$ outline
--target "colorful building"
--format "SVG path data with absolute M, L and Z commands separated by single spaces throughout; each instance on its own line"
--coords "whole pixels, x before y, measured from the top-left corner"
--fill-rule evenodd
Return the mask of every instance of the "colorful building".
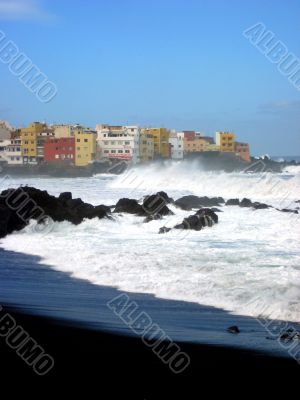
M 58 138 L 61 138 L 74 137 L 76 132 L 80 132 L 84 129 L 81 125 L 77 124 L 74 125 L 70 124 L 55 124 L 50 127 L 54 130 L 54 136 Z
M 42 132 L 43 130 L 47 128 L 45 124 L 39 122 L 35 122 L 30 124 L 27 128 L 21 128 L 21 146 L 23 161 L 24 164 L 37 164 L 37 138 L 38 134 Z
M 223 152 L 233 152 L 235 151 L 235 147 L 234 143 L 235 137 L 234 133 L 230 132 L 216 132 L 216 143 L 219 147 L 220 145 L 220 151 Z
M 140 136 L 141 132 L 139 126 L 115 126 L 100 124 L 96 125 L 97 135 L 97 139 L 98 147 L 100 151 L 101 158 L 116 159 L 130 161 L 137 164 L 140 160 Z
M 8 145 L 6 149 L 6 153 L 7 163 L 10 165 L 19 165 L 23 164 L 22 152 L 21 147 L 21 139 L 16 136 L 17 135 L 12 135 L 12 139 L 10 140 L 10 144 Z
M 243 160 L 247 162 L 250 162 L 251 160 L 250 155 L 250 151 L 249 144 L 247 143 L 235 142 L 235 153 Z
M 153 136 L 154 144 L 154 157 L 157 158 L 170 158 L 170 154 L 169 137 L 170 133 L 169 132 L 166 128 L 146 128 L 142 131 Z
M 140 161 L 143 162 L 149 161 L 153 160 L 154 156 L 154 139 L 152 135 L 144 132 L 140 134 L 140 149 L 139 147 L 140 153 Z
M 95 160 L 96 154 L 96 144 L 97 132 L 92 130 L 83 129 L 79 130 L 76 130 L 74 137 L 75 137 L 75 166 L 88 166 L 91 162 Z
M 209 152 L 220 152 L 220 146 L 219 146 L 214 143 L 208 143 L 205 148 L 204 151 Z
M 195 135 L 195 138 L 191 140 L 192 139 L 188 139 L 184 138 L 183 144 L 184 142 L 184 154 L 196 152 L 204 152 L 206 149 L 207 145 L 209 145 L 209 141 L 206 139 L 202 137 L 196 137 Z
M 46 141 L 51 137 L 54 137 L 54 130 L 50 128 L 45 128 L 42 132 L 37 134 L 37 162 L 39 163 L 44 161 L 44 149 Z
M 173 159 L 178 160 L 183 159 L 184 147 L 184 138 L 182 134 L 181 133 L 171 132 L 169 137 L 170 149 L 171 159 Z
M 44 161 L 49 163 L 56 162 L 74 163 L 75 159 L 75 137 L 65 138 L 50 138 L 48 137 L 44 144 Z

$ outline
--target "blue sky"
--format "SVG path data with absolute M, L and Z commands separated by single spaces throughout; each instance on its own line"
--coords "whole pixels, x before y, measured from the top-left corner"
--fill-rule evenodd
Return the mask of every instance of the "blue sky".
M 150 1 L 138 0 L 0 0 L 0 29 L 58 86 L 58 95 L 47 104 L 42 103 L 11 74 L 7 65 L 0 63 L 0 119 L 8 120 L 16 126 L 24 125 L 34 120 L 45 120 L 49 122 L 79 122 L 93 127 L 96 123 L 131 124 L 162 126 L 178 129 L 196 129 L 212 136 L 216 130 L 233 130 L 240 141 L 250 142 L 252 154 L 291 155 L 300 155 L 300 94 L 266 57 L 253 46 L 241 32 L 260 21 L 300 59 L 300 2 L 296 0 L 247 0 L 154 0 Z

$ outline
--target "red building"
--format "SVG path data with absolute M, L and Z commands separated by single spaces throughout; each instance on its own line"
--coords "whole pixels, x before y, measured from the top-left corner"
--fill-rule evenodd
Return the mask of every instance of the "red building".
M 235 142 L 235 153 L 243 160 L 247 162 L 250 162 L 250 153 L 249 144 L 247 143 Z
M 69 162 L 74 162 L 75 158 L 75 137 L 70 137 L 68 138 L 50 138 L 45 142 L 44 149 L 44 161 L 49 162 L 62 162 L 60 161 Z
M 188 140 L 194 140 L 196 135 L 195 131 L 183 131 L 184 135 L 184 138 Z

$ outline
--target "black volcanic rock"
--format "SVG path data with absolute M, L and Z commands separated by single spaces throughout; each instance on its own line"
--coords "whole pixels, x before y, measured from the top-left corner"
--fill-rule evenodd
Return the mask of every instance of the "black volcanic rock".
M 232 326 L 231 326 L 227 328 L 227 330 L 229 333 L 236 334 L 240 333 L 240 331 L 238 327 L 239 326 L 234 326 L 236 325 Z
M 272 208 L 272 207 L 264 203 L 256 202 L 252 204 L 252 207 L 255 209 L 263 209 Z
M 145 212 L 149 216 L 159 215 L 162 216 L 171 215 L 175 214 L 167 207 L 167 204 L 172 203 L 173 199 L 169 198 L 167 194 L 162 191 L 155 194 L 147 196 L 144 198 L 142 206 Z
M 180 223 L 173 227 L 176 229 L 182 229 L 187 230 L 189 229 L 198 231 L 207 226 L 209 227 L 213 226 L 214 223 L 218 223 L 218 216 L 211 209 L 207 208 L 203 208 L 203 209 L 198 210 L 196 214 L 187 217 Z
M 84 202 L 80 199 L 72 199 L 71 193 L 63 193 L 58 198 L 38 189 L 31 187 L 21 187 L 17 189 L 9 189 L 2 192 L 0 196 L 0 237 L 4 237 L 5 235 L 22 229 L 28 224 L 31 219 L 35 219 L 40 223 L 51 220 L 59 222 L 62 221 L 68 221 L 74 224 L 79 224 L 86 218 L 90 219 L 96 217 L 100 218 L 108 217 L 109 208 L 105 206 L 94 206 Z
M 203 209 L 199 209 L 195 214 L 201 217 L 205 216 L 204 217 L 208 216 L 212 219 L 214 223 L 218 223 L 218 216 L 213 209 L 207 208 L 201 208 Z
M 64 192 L 60 194 L 58 198 L 59 200 L 64 201 L 72 200 L 72 193 L 70 192 Z
M 289 213 L 291 213 L 298 214 L 298 210 L 288 209 L 282 209 L 278 211 Z
M 160 228 L 158 233 L 160 234 L 169 232 L 171 229 L 171 228 L 163 226 L 163 227 Z
M 216 197 L 210 198 L 206 196 L 202 197 L 197 196 L 193 195 L 188 195 L 180 198 L 175 201 L 175 205 L 180 208 L 184 210 L 190 210 L 194 208 L 207 207 L 220 206 L 223 202 L 224 204 L 224 199 L 221 197 Z
M 251 200 L 247 198 L 243 198 L 239 205 L 241 207 L 251 207 L 253 205 Z
M 235 206 L 235 205 L 239 206 L 240 204 L 240 203 L 239 199 L 230 199 L 226 201 L 225 205 L 230 206 Z
M 136 214 L 141 216 L 145 216 L 145 212 L 143 208 L 138 202 L 138 201 L 134 199 L 122 198 L 117 202 L 117 203 L 114 210 L 114 213 L 125 213 Z
M 135 214 L 139 216 L 146 216 L 145 222 L 148 222 L 154 219 L 159 219 L 163 216 L 168 215 L 173 215 L 173 212 L 168 208 L 166 204 L 173 202 L 173 199 L 169 198 L 165 192 L 158 192 L 158 193 L 151 195 L 145 197 L 141 205 L 137 200 L 133 199 L 123 198 L 118 201 L 115 207 L 114 213 L 128 213 Z

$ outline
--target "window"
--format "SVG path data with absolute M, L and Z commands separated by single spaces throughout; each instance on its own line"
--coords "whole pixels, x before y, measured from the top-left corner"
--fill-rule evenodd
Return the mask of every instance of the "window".
M 118 153 L 123 153 L 123 150 L 118 150 Z
M 130 153 L 130 150 L 125 150 L 125 153 Z
M 77 142 L 80 142 L 80 139 L 77 139 Z
M 115 145 L 115 141 L 111 141 L 111 145 Z
M 116 150 L 111 150 L 111 153 L 116 153 Z
M 130 142 L 129 141 L 125 141 L 125 145 L 130 145 Z
M 80 151 L 80 147 L 77 147 L 77 151 Z
M 81 158 L 81 157 L 80 153 L 77 157 L 77 158 Z
M 84 142 L 87 143 L 88 141 L 88 139 L 84 139 Z
M 109 150 L 104 150 L 104 153 L 109 153 Z
M 59 159 L 59 155 L 57 154 L 55 154 L 55 159 Z
M 28 141 L 25 141 L 24 144 L 28 144 Z
M 14 161 L 15 157 L 11 157 L 11 160 Z

